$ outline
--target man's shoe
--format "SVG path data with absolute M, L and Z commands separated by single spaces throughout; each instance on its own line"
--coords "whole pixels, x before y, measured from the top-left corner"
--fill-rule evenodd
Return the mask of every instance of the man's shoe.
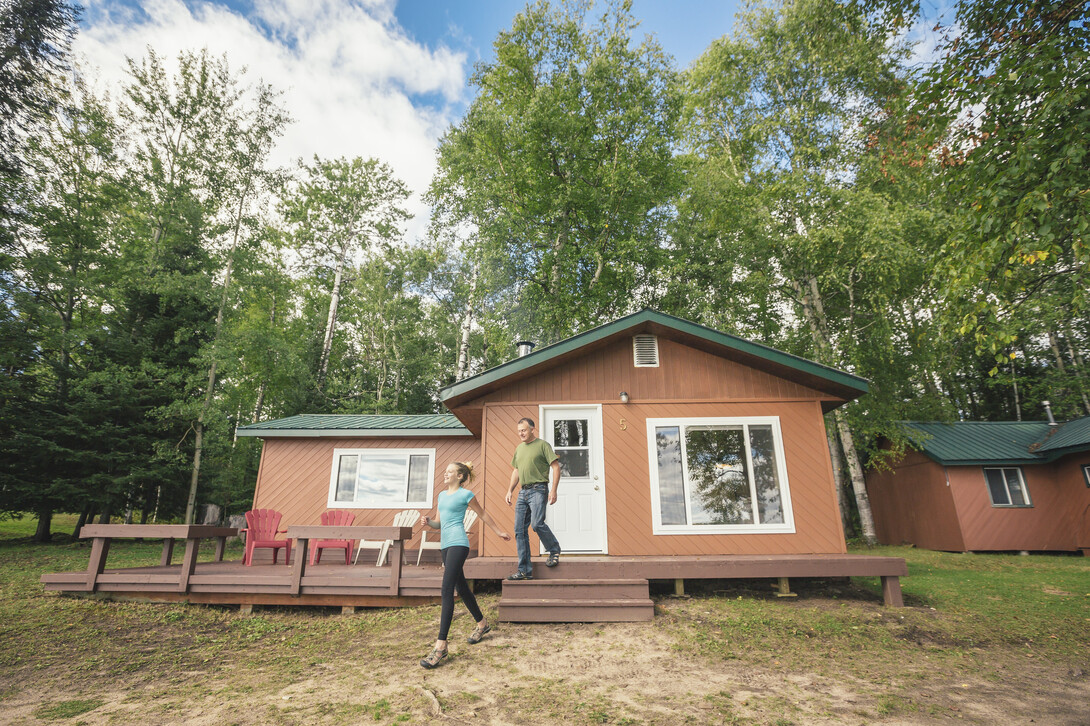
M 525 573 L 521 571 L 517 571 L 509 576 L 505 579 L 512 581 L 532 580 L 534 576 L 530 573 Z
M 557 566 L 559 562 L 560 553 L 550 553 L 550 554 L 546 562 L 546 566 L 551 568 Z

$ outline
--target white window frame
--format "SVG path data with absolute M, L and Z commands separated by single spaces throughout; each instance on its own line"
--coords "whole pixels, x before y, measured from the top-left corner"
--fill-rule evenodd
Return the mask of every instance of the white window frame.
M 384 509 L 431 508 L 435 482 L 435 448 L 361 448 L 341 449 L 334 448 L 327 501 L 327 509 Z M 347 502 L 336 500 L 340 458 L 345 455 L 367 455 L 370 454 L 380 454 L 385 455 L 396 454 L 405 455 L 407 465 L 409 457 L 415 455 L 426 455 L 428 459 L 428 480 L 426 488 L 427 499 L 421 501 L 377 502 L 362 500 Z M 357 489 L 358 487 L 358 470 L 357 468 Z
M 991 504 L 995 508 L 1033 508 L 1033 503 L 1021 466 L 988 466 L 982 468 L 982 473 L 986 490 Z M 1013 470 L 1017 472 L 1019 480 L 1026 502 L 1023 504 L 1014 504 L 1010 492 L 1009 485 L 1005 473 L 1003 475 L 1004 485 L 1007 491 L 1008 499 L 1008 503 L 996 503 L 993 498 L 992 491 L 987 478 L 987 471 L 994 470 L 1004 472 L 1008 470 Z
M 688 417 L 650 418 L 646 420 L 649 462 L 652 521 L 653 535 L 732 534 L 792 534 L 796 532 L 793 517 L 789 484 L 779 417 Z M 676 426 L 681 429 L 682 463 L 685 472 L 687 457 L 684 428 L 692 426 L 739 426 L 762 425 L 771 427 L 775 452 L 774 458 L 782 494 L 784 523 L 758 523 L 755 512 L 755 524 L 683 525 L 664 525 L 661 520 L 657 449 L 655 438 L 655 428 L 665 426 Z M 748 435 L 744 437 L 746 447 L 747 467 L 750 478 L 751 495 L 754 485 Z M 686 518 L 691 517 L 689 482 L 685 481 Z M 757 507 L 755 495 L 752 506 Z
M 1084 477 L 1084 482 L 1087 488 L 1090 488 L 1090 464 L 1085 464 L 1081 467 Z

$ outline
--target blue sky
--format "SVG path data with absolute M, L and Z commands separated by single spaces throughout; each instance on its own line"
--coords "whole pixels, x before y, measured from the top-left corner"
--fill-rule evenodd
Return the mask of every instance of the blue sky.
M 414 193 L 412 208 L 415 217 L 407 233 L 410 239 L 422 235 L 428 211 L 421 198 L 434 173 L 436 145 L 446 130 L 460 119 L 473 95 L 467 82 L 477 61 L 492 59 L 492 44 L 498 32 L 509 27 L 525 3 L 514 0 L 84 0 L 84 16 L 74 48 L 97 87 L 119 99 L 118 88 L 126 82 L 126 58 L 141 59 L 150 47 L 161 57 L 174 60 L 181 51 L 205 49 L 227 58 L 233 69 L 246 69 L 244 80 L 251 84 L 260 80 L 283 92 L 282 101 L 295 121 L 274 150 L 274 162 L 286 166 L 315 157 L 375 157 L 387 162 Z M 632 13 L 641 23 L 636 35 L 653 34 L 681 68 L 688 66 L 713 40 L 731 32 L 741 0 L 632 0 Z

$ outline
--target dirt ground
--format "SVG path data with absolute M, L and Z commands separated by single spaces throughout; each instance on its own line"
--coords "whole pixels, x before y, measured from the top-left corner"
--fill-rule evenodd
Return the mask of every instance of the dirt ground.
M 930 640 L 926 627 L 889 625 L 909 649 L 891 653 L 829 652 L 828 639 L 815 639 L 816 652 L 781 663 L 774 654 L 752 659 L 753 643 L 735 657 L 729 643 L 715 642 L 719 656 L 707 655 L 704 639 L 721 639 L 726 632 L 705 600 L 659 598 L 655 622 L 626 624 L 500 624 L 480 645 L 470 646 L 463 640 L 473 625 L 462 610 L 452 626 L 450 656 L 437 670 L 427 671 L 417 665 L 433 638 L 438 609 L 429 606 L 347 639 L 337 634 L 329 643 L 290 642 L 293 621 L 302 622 L 314 614 L 270 615 L 277 628 L 261 637 L 248 658 L 245 643 L 231 656 L 200 664 L 191 655 L 128 670 L 114 660 L 126 649 L 104 650 L 100 658 L 74 657 L 70 669 L 55 661 L 29 661 L 0 676 L 0 724 L 186 724 L 196 726 L 232 724 L 448 723 L 523 726 L 530 724 L 924 724 L 953 721 L 982 724 L 1090 724 L 1090 678 L 1081 667 L 1053 663 L 1018 648 L 959 648 L 956 656 Z M 879 619 L 897 618 L 875 605 L 862 615 Z M 140 635 L 117 633 L 131 650 Z M 245 616 L 224 612 L 225 629 Z M 487 615 L 494 611 L 495 598 L 484 597 Z

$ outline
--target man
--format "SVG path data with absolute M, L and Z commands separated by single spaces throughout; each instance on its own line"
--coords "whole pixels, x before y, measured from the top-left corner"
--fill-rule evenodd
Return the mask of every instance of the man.
M 545 521 L 546 503 L 555 505 L 560 474 L 559 458 L 548 442 L 536 437 L 534 420 L 523 418 L 518 421 L 517 430 L 521 443 L 516 447 L 512 461 L 513 470 L 505 502 L 511 505 L 515 487 L 522 484 L 515 507 L 515 536 L 519 560 L 517 571 L 506 578 L 510 580 L 528 580 L 533 578 L 528 531 L 528 526 L 533 528 L 549 555 L 546 566 L 555 567 L 558 563 L 561 550 L 559 543 Z M 549 492 L 549 472 L 551 468 L 553 489 Z

